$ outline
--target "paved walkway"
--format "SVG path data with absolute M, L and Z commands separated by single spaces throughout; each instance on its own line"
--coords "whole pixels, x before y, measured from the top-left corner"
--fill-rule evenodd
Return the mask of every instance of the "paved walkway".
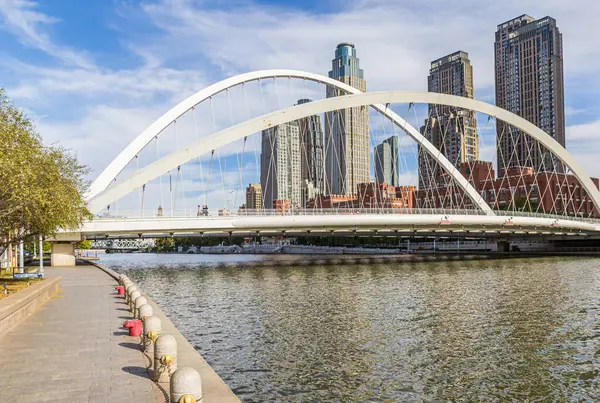
M 145 402 L 165 401 L 161 393 L 147 377 L 146 365 L 148 361 L 137 346 L 138 338 L 129 337 L 122 327 L 123 322 L 131 317 L 123 300 L 114 295 L 115 281 L 105 273 L 92 266 L 76 266 L 78 267 L 46 268 L 48 276 L 62 276 L 60 292 L 37 311 L 0 338 L 0 401 L 31 402 L 114 402 L 118 401 Z

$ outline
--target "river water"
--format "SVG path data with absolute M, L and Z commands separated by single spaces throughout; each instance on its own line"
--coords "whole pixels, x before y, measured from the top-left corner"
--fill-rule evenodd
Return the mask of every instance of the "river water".
M 425 263 L 393 263 L 366 265 L 262 264 L 261 259 L 273 260 L 270 256 L 118 254 L 104 256 L 100 262 L 131 277 L 166 313 L 215 370 L 243 401 L 446 401 L 600 401 L 600 259 L 582 258 L 561 258 Z

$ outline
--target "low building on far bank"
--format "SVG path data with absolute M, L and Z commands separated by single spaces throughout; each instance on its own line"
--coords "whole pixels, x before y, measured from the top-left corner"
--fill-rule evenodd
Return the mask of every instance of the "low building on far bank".
M 530 167 L 510 167 L 503 169 L 497 178 L 491 162 L 487 161 L 470 161 L 461 164 L 459 169 L 462 175 L 471 183 L 486 202 L 495 210 L 519 210 L 543 213 L 553 213 L 596 217 L 600 219 L 600 213 L 574 175 L 554 172 L 536 172 Z M 449 182 L 435 188 L 421 189 L 416 193 L 417 205 L 422 208 L 472 208 L 472 203 L 460 188 Z M 600 183 L 598 178 L 591 178 L 597 188 Z
M 371 182 L 358 184 L 357 195 L 318 195 L 308 201 L 307 208 L 340 209 L 408 209 L 414 207 L 414 199 L 416 192 L 416 186 L 395 186 L 384 183 Z

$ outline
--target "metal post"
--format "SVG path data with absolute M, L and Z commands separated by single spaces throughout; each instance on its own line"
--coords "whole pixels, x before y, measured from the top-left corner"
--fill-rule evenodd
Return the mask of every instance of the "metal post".
M 460 238 L 458 238 L 457 241 L 457 251 L 460 252 Z
M 43 261 L 44 259 L 43 242 L 43 238 L 41 234 L 39 236 L 39 270 L 38 274 L 39 274 L 43 275 L 44 271 L 44 265 Z
M 20 273 L 24 273 L 24 244 L 22 239 L 20 239 L 18 244 L 19 264 L 19 269 Z
M 433 243 L 433 253 L 437 252 L 436 251 L 436 239 L 434 236 Z

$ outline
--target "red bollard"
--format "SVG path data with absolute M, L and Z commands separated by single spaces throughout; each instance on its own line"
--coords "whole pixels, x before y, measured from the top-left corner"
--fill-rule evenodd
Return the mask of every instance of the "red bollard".
M 124 295 L 124 286 L 118 286 L 114 288 L 116 289 L 114 290 L 117 290 L 118 295 Z
M 141 320 L 137 319 L 133 320 L 126 320 L 122 327 L 129 328 L 129 336 L 140 336 L 142 331 L 142 324 Z

